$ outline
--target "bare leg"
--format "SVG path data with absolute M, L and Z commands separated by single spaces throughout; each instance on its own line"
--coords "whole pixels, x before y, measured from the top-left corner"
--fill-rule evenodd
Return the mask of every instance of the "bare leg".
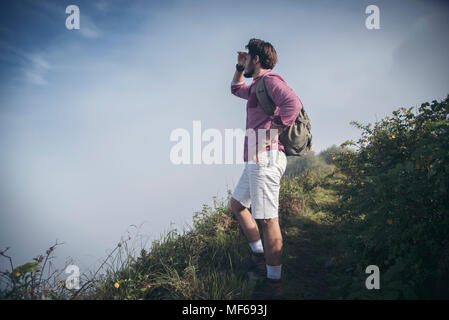
M 259 221 L 261 222 L 264 241 L 264 245 L 265 257 L 266 263 L 271 266 L 277 266 L 281 264 L 282 260 L 283 245 L 283 241 L 279 223 L 279 218 L 274 218 L 270 219 L 260 219 Z
M 234 214 L 237 218 L 242 229 L 248 241 L 252 242 L 260 240 L 260 235 L 258 226 L 256 222 L 252 216 L 250 211 L 239 202 L 231 197 L 231 208 Z

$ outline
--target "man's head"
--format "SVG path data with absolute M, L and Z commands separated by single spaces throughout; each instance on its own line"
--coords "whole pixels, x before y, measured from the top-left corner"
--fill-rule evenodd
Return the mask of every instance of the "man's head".
M 244 73 L 244 77 L 248 78 L 253 77 L 254 74 L 258 74 L 261 69 L 273 69 L 276 64 L 278 60 L 276 51 L 272 45 L 268 42 L 258 39 L 252 38 L 245 47 L 248 51 L 248 56 L 246 60 L 245 68 Z

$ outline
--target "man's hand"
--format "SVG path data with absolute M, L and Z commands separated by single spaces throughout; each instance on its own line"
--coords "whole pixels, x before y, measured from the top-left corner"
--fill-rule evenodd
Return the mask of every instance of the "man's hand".
M 267 151 L 264 149 L 268 146 L 274 146 L 278 141 L 278 137 L 287 127 L 276 126 L 273 122 L 271 128 L 265 131 L 266 138 L 265 143 L 265 147 L 262 147 L 259 143 L 257 152 L 254 152 L 251 159 L 252 161 L 259 162 L 259 156 L 261 153 Z M 277 134 L 274 134 L 271 138 L 270 135 L 270 129 L 276 129 L 277 129 Z M 275 131 L 273 130 L 273 134 Z
M 244 66 L 246 65 L 246 60 L 249 55 L 248 53 L 240 51 L 237 51 L 238 55 L 237 60 L 238 64 Z
M 273 122 L 271 128 L 268 130 L 266 130 L 266 146 L 271 145 L 271 141 L 269 140 L 273 140 L 276 141 L 277 137 L 280 136 L 283 131 L 286 127 L 282 126 L 276 126 Z M 275 129 L 277 130 L 277 135 L 273 136 L 275 137 L 270 137 L 270 129 Z
M 237 51 L 238 55 L 237 60 L 239 65 L 247 66 L 246 65 L 246 60 L 248 56 L 248 53 L 240 51 Z M 243 71 L 241 71 L 235 70 L 232 82 L 243 82 L 244 80 L 244 78 Z

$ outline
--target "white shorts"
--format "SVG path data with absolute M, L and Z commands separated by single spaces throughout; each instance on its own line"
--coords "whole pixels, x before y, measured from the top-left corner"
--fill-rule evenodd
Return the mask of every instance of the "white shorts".
M 250 161 L 246 162 L 243 172 L 231 197 L 239 202 L 246 208 L 251 208 L 251 212 L 254 219 L 263 219 L 278 218 L 278 212 L 280 181 L 285 171 L 287 163 L 287 158 L 284 152 L 279 150 L 271 150 L 266 152 L 262 152 L 260 158 L 259 162 Z

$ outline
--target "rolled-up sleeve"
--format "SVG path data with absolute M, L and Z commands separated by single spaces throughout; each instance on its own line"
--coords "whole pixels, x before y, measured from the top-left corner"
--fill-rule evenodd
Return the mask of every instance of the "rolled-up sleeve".
M 249 87 L 251 87 L 243 82 L 231 82 L 231 93 L 243 99 L 244 99 L 248 100 L 249 96 Z
M 292 125 L 298 116 L 302 108 L 302 104 L 300 100 L 293 90 L 287 85 L 285 81 L 273 76 L 266 76 L 265 79 L 265 85 L 268 95 L 279 109 L 279 114 L 273 117 L 272 123 L 278 126 L 288 126 Z

